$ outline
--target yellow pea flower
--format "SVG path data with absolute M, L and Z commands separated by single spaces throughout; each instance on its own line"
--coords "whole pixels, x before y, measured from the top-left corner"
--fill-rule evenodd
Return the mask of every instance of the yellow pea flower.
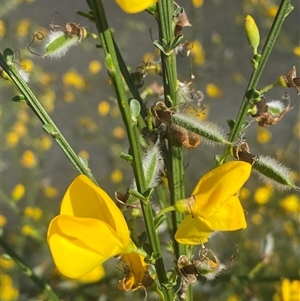
M 131 253 L 135 247 L 130 238 L 129 230 L 123 215 L 117 206 L 104 190 L 97 186 L 87 177 L 83 175 L 76 177 L 67 190 L 63 198 L 59 215 L 52 220 L 48 228 L 47 239 L 55 263 L 59 271 L 64 275 L 70 278 L 78 278 L 90 272 L 105 261 L 114 256 L 121 254 Z
M 199 181 L 194 189 L 190 198 L 176 202 L 175 207 L 178 212 L 190 214 L 181 222 L 175 235 L 175 239 L 182 244 L 197 245 L 208 241 L 208 236 L 217 230 L 224 231 L 231 231 L 239 229 L 246 228 L 246 223 L 244 213 L 238 197 L 236 195 L 246 181 L 249 177 L 251 172 L 251 164 L 240 161 L 233 161 L 224 164 L 214 169 L 203 176 Z
M 158 0 L 116 0 L 117 3 L 121 8 L 124 12 L 129 13 L 138 13 L 142 11 L 155 4 Z

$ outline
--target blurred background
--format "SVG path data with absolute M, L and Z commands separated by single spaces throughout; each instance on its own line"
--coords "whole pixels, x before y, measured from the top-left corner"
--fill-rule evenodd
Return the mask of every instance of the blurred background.
M 120 153 L 129 151 L 126 134 L 112 89 L 109 84 L 102 51 L 94 46 L 98 43 L 91 39 L 84 40 L 60 59 L 46 59 L 30 53 L 28 46 L 35 32 L 39 31 L 46 35 L 51 30 L 50 23 L 64 27 L 67 22 L 74 22 L 95 33 L 96 29 L 92 23 L 76 14 L 76 10 L 89 11 L 85 1 L 3 0 L 1 4 L 0 34 L 1 38 L 1 53 L 6 47 L 16 51 L 17 61 L 29 75 L 29 85 L 77 154 L 88 159 L 90 167 L 99 184 L 113 197 L 115 190 L 125 190 L 132 181 L 132 172 L 128 163 L 119 157 Z M 1 80 L 1 153 L 0 160 L 1 182 L 1 207 L 0 224 L 5 238 L 17 253 L 24 258 L 35 271 L 50 283 L 59 296 L 65 300 L 142 300 L 145 291 L 130 293 L 119 292 L 116 287 L 118 281 L 123 275 L 115 269 L 107 269 L 105 277 L 95 283 L 75 283 L 64 278 L 55 270 L 45 239 L 48 223 L 59 211 L 60 202 L 67 187 L 78 173 L 52 139 L 43 131 L 40 121 L 25 104 L 12 102 L 12 98 L 18 93 L 14 86 Z M 238 244 L 239 256 L 223 274 L 215 280 L 209 282 L 200 277 L 195 287 L 195 300 L 246 301 L 300 301 L 299 195 L 292 191 L 278 191 L 272 187 L 264 184 L 253 174 L 241 192 L 242 204 L 247 214 L 248 229 L 232 233 L 216 233 L 207 244 L 228 267 Z M 243 22 L 247 13 L 253 16 L 260 30 L 262 46 L 266 38 L 279 5 L 279 0 L 242 0 L 220 1 L 182 0 L 177 2 L 184 7 L 192 26 L 183 28 L 184 38 L 192 44 L 190 57 L 178 57 L 178 73 L 180 82 L 189 82 L 193 73 L 192 89 L 203 91 L 204 118 L 218 124 L 228 132 L 227 119 L 235 119 L 252 71 L 251 52 L 244 34 Z M 299 97 L 293 89 L 275 88 L 265 94 L 267 101 L 280 99 L 286 91 L 289 95 L 293 108 L 277 125 L 260 128 L 254 120 L 245 132 L 251 152 L 256 155 L 268 155 L 275 158 L 293 171 L 293 176 L 299 187 L 299 142 L 300 138 Z M 158 38 L 157 27 L 154 19 L 146 13 L 127 15 L 112 1 L 106 0 L 105 5 L 109 22 L 126 63 L 131 70 L 144 65 L 150 59 L 159 59 L 151 40 Z M 291 1 L 295 8 L 285 21 L 279 36 L 260 81 L 259 89 L 274 82 L 279 76 L 288 72 L 295 66 L 299 69 L 300 45 L 299 36 L 299 1 Z M 14 263 L 1 256 L 0 261 L 1 279 L 1 300 L 46 300 L 39 290 L 21 271 Z M 201 144 L 198 148 L 184 151 L 186 171 L 186 193 L 188 197 L 201 175 L 214 167 L 214 155 L 222 153 L 222 149 Z M 161 84 L 161 78 L 155 74 L 148 74 L 141 92 L 154 82 Z M 42 42 L 35 42 L 29 47 L 33 52 L 42 53 Z M 148 108 L 159 99 L 155 96 L 146 97 Z M 113 267 L 116 262 L 112 260 L 106 266 Z M 147 300 L 157 300 L 151 294 Z

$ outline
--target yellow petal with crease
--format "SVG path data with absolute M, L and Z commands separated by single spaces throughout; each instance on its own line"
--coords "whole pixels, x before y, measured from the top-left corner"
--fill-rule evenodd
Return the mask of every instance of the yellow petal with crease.
M 244 212 L 238 197 L 232 196 L 220 209 L 220 210 L 215 213 L 208 218 L 202 218 L 206 221 L 207 226 L 214 230 L 227 231 L 231 231 L 241 229 L 245 229 L 247 226 Z
M 198 183 L 193 191 L 192 195 L 194 195 L 196 200 L 190 214 L 194 216 L 199 216 L 208 219 L 212 215 L 219 211 L 226 201 L 238 192 L 249 177 L 250 175 L 252 166 L 248 163 L 239 161 L 233 161 L 224 164 L 214 169 L 203 176 Z
M 60 213 L 62 215 L 67 215 L 86 218 L 91 218 L 103 221 L 105 222 L 116 231 L 117 235 L 121 240 L 124 245 L 128 245 L 130 240 L 128 227 L 123 215 L 112 199 L 111 199 L 105 191 L 96 185 L 87 177 L 83 175 L 80 175 L 76 177 L 67 190 L 63 198 Z
M 189 215 L 184 218 L 184 219 L 179 226 L 175 236 L 176 241 L 181 244 L 196 245 L 207 242 L 208 240 L 208 236 L 212 234 L 215 231 L 209 227 L 201 218 L 197 217 L 193 217 Z
M 60 272 L 66 276 L 72 278 L 77 278 L 83 276 L 108 259 L 125 251 L 127 245 L 124 246 L 112 228 L 104 222 L 95 219 L 74 217 L 61 215 L 54 218 L 51 222 L 48 229 L 47 238 L 55 264 Z

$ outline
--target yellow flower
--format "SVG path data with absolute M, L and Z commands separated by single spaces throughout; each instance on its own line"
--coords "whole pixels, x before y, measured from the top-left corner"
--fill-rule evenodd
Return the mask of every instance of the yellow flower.
M 222 94 L 222 90 L 216 85 L 212 83 L 208 83 L 210 84 L 207 84 L 206 88 L 206 92 L 209 97 L 214 98 L 220 97 Z
M 299 195 L 294 194 L 290 194 L 292 195 L 289 195 L 284 198 L 279 202 L 281 207 L 285 209 L 286 211 L 294 213 L 300 212 L 300 200 L 298 196 Z
M 289 281 L 291 280 L 284 278 L 286 279 L 283 279 L 281 284 L 282 300 L 285 301 L 299 301 L 300 299 L 300 282 L 299 280 Z
M 273 192 L 272 187 L 273 186 L 267 185 L 257 188 L 254 194 L 254 199 L 256 203 L 260 205 L 264 205 L 264 204 L 268 203 L 271 197 Z
M 117 255 L 131 252 L 134 246 L 130 238 L 129 230 L 123 215 L 111 198 L 99 187 L 94 184 L 90 179 L 83 175 L 78 175 L 71 184 L 64 195 L 61 206 L 60 215 L 56 216 L 51 222 L 48 229 L 47 239 L 55 263 L 59 271 L 66 276 L 70 278 L 78 278 L 90 272 L 105 261 L 112 257 Z
M 194 189 L 190 198 L 176 202 L 175 207 L 178 212 L 190 214 L 181 222 L 175 235 L 175 239 L 182 244 L 197 245 L 208 241 L 208 236 L 217 230 L 224 231 L 231 231 L 246 228 L 246 223 L 244 213 L 238 197 L 236 195 L 246 181 L 249 177 L 251 172 L 251 164 L 239 161 L 234 161 L 222 165 L 205 174 L 199 181 Z
M 13 189 L 12 194 L 11 192 L 11 196 L 14 201 L 18 201 L 24 196 L 25 192 L 25 186 L 22 184 L 17 184 Z
M 117 3 L 121 8 L 124 12 L 129 13 L 138 13 L 142 11 L 155 4 L 158 0 L 116 0 Z
M 195 41 L 192 43 L 193 47 L 191 50 L 191 54 L 193 55 L 194 63 L 197 65 L 203 65 L 205 62 L 205 51 L 202 45 L 199 41 Z
M 136 253 L 131 253 L 129 254 L 123 254 L 121 261 L 122 265 L 121 269 L 123 270 L 124 274 L 124 278 L 119 282 L 118 287 L 120 290 L 129 291 L 134 291 L 142 287 L 148 287 L 152 285 L 154 281 L 151 277 L 148 272 L 148 264 L 145 264 L 144 257 Z
M 21 165 L 27 168 L 34 168 L 36 166 L 37 162 L 36 158 L 34 154 L 31 150 L 26 150 L 23 154 L 21 158 Z
M 101 62 L 97 61 L 98 60 L 94 60 L 90 62 L 89 65 L 89 70 L 92 74 L 96 74 L 100 72 L 102 68 L 102 66 Z
M 115 169 L 110 176 L 111 179 L 113 183 L 119 183 L 123 180 L 123 176 L 122 172 L 118 169 Z

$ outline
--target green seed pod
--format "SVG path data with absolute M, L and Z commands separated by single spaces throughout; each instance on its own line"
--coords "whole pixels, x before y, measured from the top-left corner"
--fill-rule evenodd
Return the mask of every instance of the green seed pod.
M 259 176 L 262 181 L 273 185 L 277 188 L 281 190 L 286 190 L 292 188 L 298 190 L 300 189 L 293 182 L 291 175 L 291 170 L 284 166 L 273 158 L 266 156 L 260 156 L 258 160 L 255 161 L 253 165 L 253 169 L 259 173 Z
M 260 40 L 260 36 L 259 31 L 254 19 L 249 15 L 248 14 L 245 18 L 244 22 L 244 26 L 247 39 L 250 46 L 253 50 L 254 54 L 258 53 L 257 52 L 257 47 L 259 46 Z
M 216 143 L 229 144 L 222 128 L 215 124 L 207 121 L 201 121 L 200 119 L 181 113 L 174 113 L 172 116 L 172 122 L 177 125 L 190 131 L 201 136 L 201 137 L 205 138 L 205 142 L 212 143 Z

